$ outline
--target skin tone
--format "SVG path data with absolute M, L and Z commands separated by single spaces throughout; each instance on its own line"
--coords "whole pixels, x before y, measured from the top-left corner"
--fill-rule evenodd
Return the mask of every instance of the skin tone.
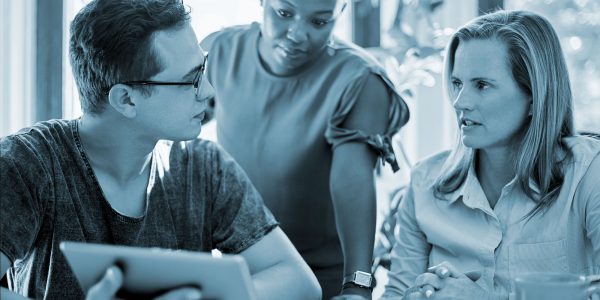
M 491 206 L 494 207 L 500 195 L 501 190 L 514 176 L 511 160 L 521 141 L 528 122 L 528 117 L 531 107 L 531 99 L 518 85 L 513 77 L 508 62 L 506 46 L 496 38 L 484 40 L 474 40 L 461 43 L 456 50 L 455 64 L 452 74 L 452 82 L 455 94 L 454 106 L 459 124 L 464 145 L 477 150 L 476 171 L 480 182 Z
M 481 40 L 473 40 L 460 43 L 456 51 L 451 81 L 453 88 L 453 104 L 459 124 L 463 145 L 477 150 L 476 161 L 476 168 L 477 177 L 492 209 L 500 197 L 502 188 L 514 178 L 515 174 L 513 169 L 512 158 L 521 141 L 528 122 L 531 103 L 531 97 L 522 91 L 513 77 L 508 62 L 506 45 L 497 38 Z M 441 264 L 433 267 L 416 279 L 415 284 L 421 287 L 421 292 L 410 294 L 409 299 L 429 298 L 435 293 L 436 299 L 449 299 L 466 297 L 482 292 L 472 276 L 478 277 L 481 275 L 463 274 L 447 261 Z
M 195 138 L 199 134 L 207 99 L 213 97 L 214 91 L 208 82 L 204 77 L 200 93 L 197 96 L 192 86 L 155 86 L 153 92 L 149 97 L 125 84 L 118 84 L 112 87 L 108 95 L 109 106 L 99 115 L 83 114 L 79 126 L 81 141 L 106 199 L 114 209 L 127 216 L 138 217 L 145 213 L 145 193 L 150 171 L 151 153 L 158 139 L 168 139 L 178 141 Z M 148 80 L 157 81 L 192 81 L 203 61 L 203 56 L 194 32 L 188 24 L 179 30 L 161 31 L 154 36 L 154 47 L 164 63 L 165 69 Z M 87 295 L 87 299 L 111 299 L 122 283 L 122 275 L 118 268 L 109 268 L 103 278 Z M 165 294 L 161 299 L 200 299 L 201 294 L 199 290 L 190 288 L 183 288 Z M 11 264 L 5 254 L 0 253 L 3 275 Z M 24 299 L 6 290 L 2 290 L 2 298 Z M 129 130 L 114 130 L 117 128 L 126 128 Z M 190 60 L 177 59 L 184 56 Z
M 373 254 L 374 237 L 376 228 L 376 199 L 373 175 L 373 170 L 377 161 L 377 155 L 366 143 L 344 143 L 334 149 L 330 178 L 330 184 L 337 227 L 344 256 L 344 274 L 349 275 L 356 271 L 361 271 L 370 273 Z M 380 79 L 372 75 L 367 81 L 364 88 L 361 92 L 353 110 L 361 113 L 351 113 L 341 127 L 359 129 L 368 134 L 377 134 L 385 131 L 389 104 L 389 97 L 386 87 Z M 342 295 L 335 298 L 335 300 L 349 299 L 359 299 L 353 295 L 371 299 L 371 293 L 369 289 L 351 287 L 343 290 Z
M 123 214 L 136 217 L 143 215 L 145 208 L 145 189 L 149 175 L 152 148 L 160 138 L 177 141 L 192 139 L 200 133 L 202 120 L 207 100 L 215 94 L 211 86 L 204 77 L 199 95 L 196 95 L 193 86 L 154 86 L 151 96 L 145 95 L 139 90 L 123 84 L 118 84 L 112 87 L 109 94 L 110 107 L 105 110 L 101 116 L 83 115 L 80 122 L 80 134 L 83 145 L 106 198 L 114 209 Z M 193 30 L 188 26 L 181 30 L 160 32 L 156 35 L 154 46 L 157 52 L 161 54 L 166 69 L 149 79 L 155 81 L 192 81 L 203 61 L 202 53 L 197 44 Z M 189 64 L 179 57 L 189 57 L 193 63 Z M 128 128 L 128 130 L 114 130 L 115 127 Z M 124 201 L 120 199 L 136 199 L 136 201 Z M 180 47 L 172 47 L 176 43 Z
M 266 68 L 274 74 L 283 76 L 295 74 L 322 55 L 331 36 L 335 21 L 334 20 L 341 12 L 343 8 L 343 1 L 335 0 L 264 0 L 263 5 L 264 12 L 259 41 L 259 54 Z
M 337 0 L 263 0 L 264 13 L 259 42 L 259 55 L 266 69 L 275 75 L 286 76 L 297 74 L 316 61 L 324 54 L 334 26 L 335 20 L 343 10 L 345 2 Z M 344 274 L 348 275 L 356 271 L 370 272 L 372 256 L 372 247 L 364 245 L 373 245 L 374 240 L 376 207 L 372 173 L 377 157 L 367 145 L 349 143 L 337 147 L 334 151 L 331 173 L 331 190 L 337 224 L 344 257 Z M 385 129 L 389 97 L 381 80 L 374 76 L 368 80 L 359 98 L 355 110 L 369 112 L 369 117 L 362 114 L 350 114 L 344 127 L 360 129 L 367 133 L 382 133 Z M 370 290 L 361 288 L 347 288 L 335 299 L 370 298 Z M 356 219 L 355 211 L 363 211 L 363 219 Z M 354 165 L 348 165 L 347 161 L 353 161 Z
M 337 228 L 344 257 L 344 274 L 349 275 L 356 271 L 370 272 L 371 268 L 376 220 L 376 199 L 373 178 L 373 169 L 377 160 L 377 154 L 366 143 L 345 143 L 333 149 L 333 157 L 330 174 L 330 188 Z M 282 77 L 296 75 L 316 61 L 324 54 L 334 26 L 334 20 L 343 10 L 346 1 L 336 0 L 265 0 L 261 2 L 264 12 L 258 51 L 264 67 L 273 74 Z M 390 96 L 382 80 L 375 75 L 371 75 L 366 82 L 353 109 L 341 127 L 360 130 L 368 134 L 380 134 L 386 130 L 389 108 Z M 362 288 L 350 287 L 345 289 L 334 299 L 371 299 L 371 290 Z M 212 40 L 211 35 L 202 41 L 203 47 L 210 49 Z M 358 218 L 356 211 L 362 212 Z
M 207 99 L 214 97 L 214 90 L 204 76 L 197 95 L 192 86 L 155 86 L 151 95 L 145 95 L 127 85 L 119 84 L 112 87 L 109 94 L 109 106 L 98 116 L 84 114 L 79 125 L 82 143 L 107 200 L 113 208 L 125 215 L 133 217 L 143 215 L 145 210 L 145 193 L 148 181 L 152 150 L 159 139 L 182 141 L 196 138 L 200 132 L 203 113 L 206 108 Z M 247 262 L 257 294 L 257 299 L 317 299 L 321 293 L 317 280 L 281 229 L 276 228 L 240 254 Z M 154 48 L 164 64 L 164 70 L 149 79 L 155 81 L 192 81 L 203 61 L 203 55 L 193 30 L 189 24 L 181 28 L 157 32 L 154 36 Z M 110 267 L 100 281 L 87 292 L 86 299 L 112 299 L 122 283 L 123 275 L 118 268 Z M 201 291 L 186 286 L 169 292 L 158 299 L 201 299 Z M 12 264 L 6 255 L 0 252 L 1 277 Z M 2 299 L 22 299 L 24 298 L 2 288 Z

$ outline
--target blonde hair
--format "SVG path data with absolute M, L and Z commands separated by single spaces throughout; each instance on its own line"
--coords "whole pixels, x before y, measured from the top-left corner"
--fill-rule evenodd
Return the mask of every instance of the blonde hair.
M 547 19 L 531 12 L 523 11 L 499 11 L 478 17 L 459 29 L 452 37 L 446 51 L 443 82 L 447 95 L 452 95 L 450 82 L 454 61 L 454 56 L 459 43 L 475 39 L 481 40 L 495 38 L 504 43 L 508 50 L 508 61 L 513 77 L 521 89 L 532 98 L 532 114 L 520 147 L 517 152 L 514 168 L 518 183 L 522 190 L 538 204 L 526 217 L 532 216 L 552 204 L 560 190 L 564 175 L 559 163 L 562 159 L 557 155 L 562 148 L 569 158 L 571 154 L 562 143 L 562 138 L 574 135 L 572 107 L 572 96 L 567 68 L 557 34 Z M 434 184 L 434 194 L 439 198 L 458 189 L 464 181 L 470 166 L 474 161 L 475 151 L 463 145 L 460 140 L 451 152 Z M 539 190 L 538 196 L 530 186 L 532 180 Z

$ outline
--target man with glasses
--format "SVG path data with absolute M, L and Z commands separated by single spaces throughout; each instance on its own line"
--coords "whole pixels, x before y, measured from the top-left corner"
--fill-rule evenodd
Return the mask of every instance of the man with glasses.
M 187 11 L 179 0 L 96 0 L 84 7 L 72 21 L 69 53 L 74 74 L 81 97 L 83 116 L 76 120 L 49 120 L 0 139 L 0 226 L 0 277 L 7 273 L 10 290 L 2 289 L 2 299 L 19 295 L 38 299 L 111 299 L 121 285 L 123 274 L 117 267 L 111 267 L 95 286 L 88 291 L 82 291 L 58 247 L 61 241 L 71 241 L 201 251 L 218 249 L 222 252 L 240 254 L 247 262 L 259 299 L 318 299 L 320 292 L 316 279 L 280 228 L 243 172 L 233 160 L 216 145 L 198 139 L 207 99 L 213 97 L 213 89 L 203 76 L 206 60 L 190 25 Z M 167 293 L 169 298 L 198 299 L 202 292 L 194 288 L 182 288 Z

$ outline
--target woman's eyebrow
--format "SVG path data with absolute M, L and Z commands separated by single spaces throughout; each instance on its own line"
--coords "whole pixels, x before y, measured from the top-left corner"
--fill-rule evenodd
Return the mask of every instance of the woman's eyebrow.
M 322 11 L 317 11 L 312 14 L 314 15 L 329 14 L 333 15 L 334 11 L 332 10 L 320 10 Z
M 492 78 L 484 77 L 475 77 L 470 80 L 471 81 L 486 81 L 491 83 L 495 83 L 497 81 L 493 79 Z

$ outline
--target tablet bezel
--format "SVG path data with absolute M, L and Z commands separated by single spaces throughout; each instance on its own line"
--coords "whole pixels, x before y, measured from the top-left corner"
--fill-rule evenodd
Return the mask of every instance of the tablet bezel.
M 113 245 L 73 242 L 64 242 L 60 243 L 60 248 L 83 290 L 86 291 L 102 277 L 109 266 L 119 264 L 124 270 L 124 279 L 122 291 L 128 294 L 154 294 L 177 287 L 192 285 L 201 286 L 203 298 L 227 300 L 247 299 L 252 300 L 256 299 L 255 292 L 248 267 L 244 259 L 239 255 L 224 254 L 217 256 L 213 256 L 209 253 L 166 249 L 160 248 L 144 248 Z

